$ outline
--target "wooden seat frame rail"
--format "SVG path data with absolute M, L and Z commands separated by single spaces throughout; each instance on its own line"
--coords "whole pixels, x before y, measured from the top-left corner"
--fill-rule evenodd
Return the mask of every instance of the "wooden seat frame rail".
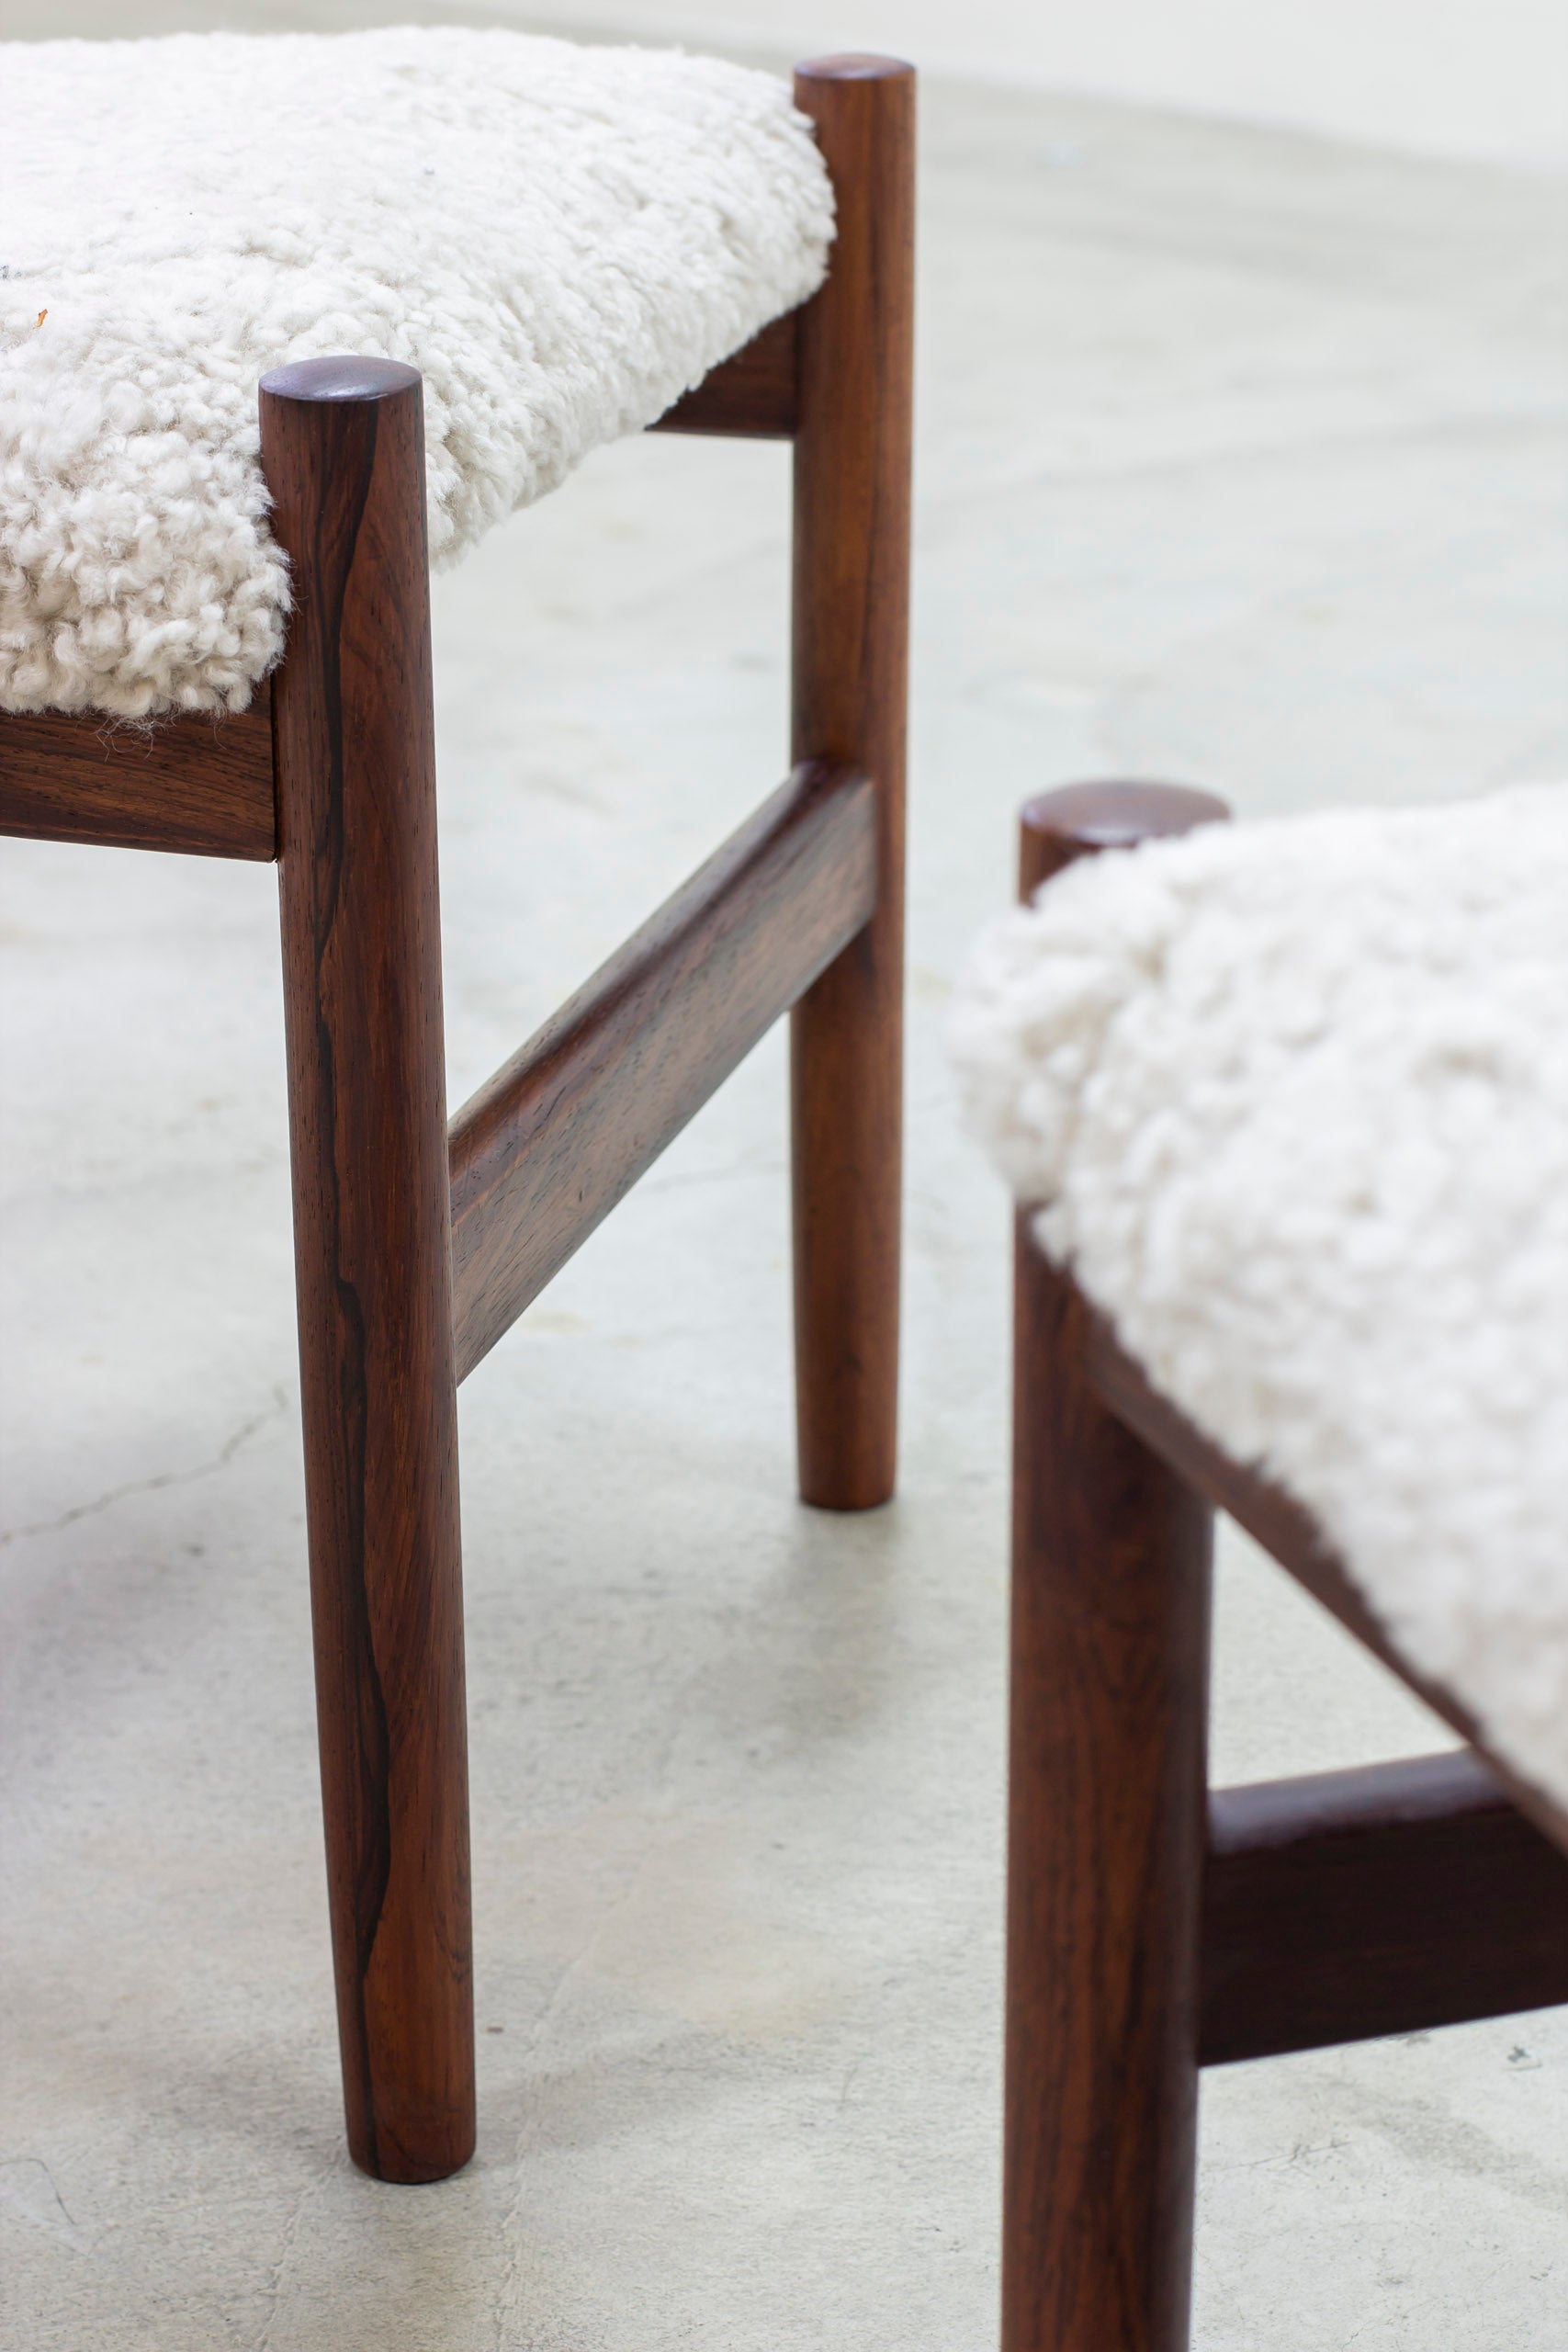
M 1016 1243 L 1013 1532 L 1002 2352 L 1184 2352 L 1188 2344 L 1199 2068 L 1568 2002 L 1568 1816 L 1491 1758 L 1463 1704 L 1402 1660 L 1310 1516 L 1269 1482 L 1222 1454 L 1156 1390 L 1068 1276 L 1046 1261 L 1021 1215 Z M 1210 1792 L 1206 1761 L 1213 1524 L 1216 1507 L 1226 1510 L 1468 1743 L 1456 1753 Z M 1025 898 L 1072 860 L 1226 817 L 1222 801 L 1171 786 L 1069 786 L 1024 808 L 1021 880 Z
M 278 863 L 311 1589 L 330 1906 L 350 2151 L 364 2169 L 394 2181 L 438 2179 L 467 2161 L 475 2133 L 466 1748 L 455 1388 L 775 1019 L 790 1010 L 797 1428 L 802 1497 L 846 1511 L 885 1501 L 894 1484 L 899 1278 L 903 854 L 912 333 L 914 73 L 899 61 L 850 55 L 801 66 L 795 98 L 813 121 L 836 195 L 837 230 L 825 286 L 679 401 L 656 429 L 794 442 L 792 762 L 787 782 L 450 1122 L 446 1122 L 422 398 L 412 369 L 357 357 L 301 363 L 263 379 L 262 460 L 295 596 L 285 658 L 248 712 L 130 729 L 95 715 L 0 716 L 0 831 Z

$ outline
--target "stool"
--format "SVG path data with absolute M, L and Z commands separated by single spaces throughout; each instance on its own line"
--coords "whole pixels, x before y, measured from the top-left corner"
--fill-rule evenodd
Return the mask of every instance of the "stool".
M 1188 2342 L 1199 2068 L 1568 2001 L 1568 1541 L 1559 1497 L 1568 1394 L 1568 1268 L 1560 1170 L 1568 1164 L 1568 1072 L 1560 1012 L 1568 975 L 1568 789 L 1532 788 L 1452 808 L 1349 812 L 1233 829 L 1208 794 L 1111 784 L 1047 794 L 1023 811 L 1021 882 L 1039 900 L 983 940 L 961 990 L 953 1039 L 972 1115 L 1021 1196 L 1017 1248 L 1002 2346 L 1005 2352 L 1181 2352 Z M 1211 1537 L 1223 1508 L 1461 1736 L 1459 1753 L 1209 1793 L 1206 1767 Z
M 791 1010 L 799 1487 L 818 1507 L 863 1510 L 893 1489 L 898 1308 L 903 822 L 910 415 L 913 72 L 899 62 L 849 56 L 801 66 L 794 86 L 711 62 L 484 33 L 399 30 L 339 37 L 198 38 L 17 51 L 7 147 L 24 195 L 8 220 L 5 504 L 0 509 L 0 831 L 279 865 L 310 1578 L 331 1917 L 349 2146 L 355 2163 L 386 2180 L 434 2181 L 466 2163 L 476 2131 L 455 1388 L 779 1015 Z M 427 584 L 429 544 L 453 554 L 612 434 L 647 426 L 795 443 L 793 775 L 446 1125 Z M 101 166 L 94 128 L 114 140 L 144 254 L 123 299 L 96 251 L 53 231 L 51 192 Z M 341 357 L 345 322 L 367 347 Z

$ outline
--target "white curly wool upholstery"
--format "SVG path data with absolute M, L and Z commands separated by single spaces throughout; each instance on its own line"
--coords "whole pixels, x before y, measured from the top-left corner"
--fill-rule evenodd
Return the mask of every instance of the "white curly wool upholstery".
M 344 352 L 396 357 L 424 372 L 432 556 L 451 562 L 494 523 L 554 486 L 594 446 L 649 424 L 712 367 L 821 282 L 832 225 L 831 188 L 809 129 L 778 79 L 710 60 L 485 31 L 403 28 L 336 36 L 184 35 L 160 40 L 5 44 L 0 64 L 0 709 L 96 708 L 133 718 L 177 709 L 241 708 L 282 649 L 287 570 L 269 532 L 257 451 L 257 378 L 283 361 Z
M 1497 1753 L 1560 1802 L 1568 1802 L 1568 786 L 1540 786 L 1430 809 L 1351 811 L 1205 831 L 1075 865 L 982 937 L 958 995 L 951 1038 L 970 1115 L 1021 1198 L 1043 1203 L 1037 1227 L 1165 1394 L 1230 1455 L 1268 1471 L 1317 1517 L 1404 1657 L 1465 1701 Z

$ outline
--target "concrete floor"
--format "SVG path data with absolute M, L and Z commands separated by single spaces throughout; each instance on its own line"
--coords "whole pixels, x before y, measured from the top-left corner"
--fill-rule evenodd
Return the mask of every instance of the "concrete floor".
M 387 0 L 0 0 L 0 28 L 29 37 L 210 28 L 219 24 L 322 27 L 388 20 L 483 20 L 657 43 L 768 51 L 787 39 L 794 57 L 851 50 L 894 51 L 947 76 L 1271 125 L 1403 150 L 1542 170 L 1568 168 L 1568 22 L 1556 0 L 1314 0 L 1311 7 L 1259 6 L 1257 0 L 1098 0 L 1092 8 L 1043 7 L 1031 0 L 423 0 L 415 6 Z
M 791 1499 L 783 1055 L 771 1039 L 462 1392 L 482 2118 L 476 2162 L 441 2188 L 398 2191 L 357 2177 L 341 2150 L 314 1774 L 273 887 L 259 869 L 12 843 L 6 877 L 6 2099 L 0 2165 L 10 2343 L 35 2352 L 983 2352 L 995 2334 L 1004 1577 L 1005 1203 L 955 1124 L 939 1045 L 944 996 L 966 936 L 1009 893 L 1013 806 L 1047 781 L 1126 771 L 1208 782 L 1252 810 L 1483 787 L 1568 765 L 1553 194 L 1528 181 L 1075 105 L 931 86 L 926 96 L 905 1461 L 898 1503 L 857 1521 L 807 1513 Z M 613 450 L 440 584 L 436 606 L 452 1092 L 457 1101 L 777 777 L 783 732 L 786 458 L 777 449 L 655 441 Z M 1568 2014 L 1551 2013 L 1215 2074 L 1205 2083 L 1197 2339 L 1204 2352 L 1558 2352 L 1568 2334 Z M 1248 1778 L 1441 1744 L 1435 1727 L 1237 1540 L 1223 1561 L 1215 1770 Z

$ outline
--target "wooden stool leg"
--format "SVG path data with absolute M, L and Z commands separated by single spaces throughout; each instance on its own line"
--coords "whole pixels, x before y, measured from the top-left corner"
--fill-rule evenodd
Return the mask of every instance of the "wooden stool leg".
M 265 379 L 261 394 L 263 456 L 276 536 L 290 558 L 295 601 L 287 657 L 274 682 L 281 896 L 308 1519 L 329 1889 L 350 2154 L 367 2172 L 398 2182 L 438 2179 L 463 2165 L 474 2146 L 466 1740 L 421 383 L 414 371 L 385 361 L 304 362 Z
M 911 411 L 914 74 L 897 60 L 845 57 L 801 66 L 795 79 L 795 101 L 812 119 L 837 191 L 838 226 L 828 282 L 801 316 L 801 412 L 795 468 L 793 759 L 843 758 L 862 765 L 878 788 L 880 896 L 874 918 L 799 1001 L 791 1019 L 797 1407 L 801 1495 L 828 1509 L 860 1510 L 886 1501 L 895 1482 L 900 1252 L 904 812 Z
M 1205 1830 L 1205 1750 L 1211 1510 L 1097 1402 L 1081 1374 L 1083 1306 L 1072 1285 L 1042 1258 L 1021 1224 L 1017 1247 L 1012 1665 L 1010 1778 L 1002 2352 L 1181 2352 L 1188 2339 L 1198 2072 L 1199 1939 Z
M 1041 1256 L 1021 1215 L 1016 1249 L 1013 1532 L 1002 2352 L 1181 2352 L 1188 2343 L 1197 2116 L 1200 1929 L 1206 1831 L 1206 1735 L 1213 1510 L 1100 1403 L 1084 1375 L 1085 1307 L 1076 1286 Z M 1023 895 L 1077 855 L 1224 816 L 1222 802 L 1159 787 L 1096 786 L 1049 796 L 1024 811 Z

